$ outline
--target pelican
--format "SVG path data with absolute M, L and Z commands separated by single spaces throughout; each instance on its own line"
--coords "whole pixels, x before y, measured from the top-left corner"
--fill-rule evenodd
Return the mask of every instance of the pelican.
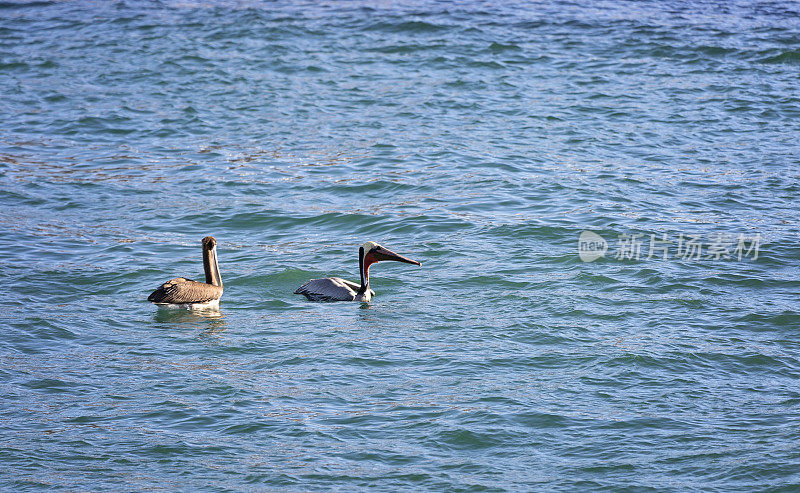
M 203 261 L 205 276 L 205 283 L 192 280 L 181 277 L 169 280 L 149 295 L 148 300 L 160 306 L 176 308 L 201 309 L 218 308 L 220 299 L 223 293 L 223 287 L 218 264 L 216 247 L 217 243 L 214 237 L 208 236 L 202 239 Z
M 354 301 L 369 302 L 375 293 L 370 288 L 369 269 L 372 264 L 381 261 L 397 261 L 411 264 L 420 265 L 420 263 L 397 254 L 369 240 L 359 248 L 359 261 L 361 285 L 335 277 L 310 280 L 298 288 L 294 293 L 304 295 L 311 301 Z

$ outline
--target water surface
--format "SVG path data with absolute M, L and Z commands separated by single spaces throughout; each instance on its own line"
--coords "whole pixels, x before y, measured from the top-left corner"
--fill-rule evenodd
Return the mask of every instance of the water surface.
M 379 490 L 502 491 L 536 490 L 787 491 L 800 486 L 800 377 L 798 244 L 800 11 L 794 2 L 545 2 L 435 2 L 0 2 L 0 276 L 5 290 L 0 341 L 0 489 L 14 490 Z M 327 275 L 358 278 L 357 246 L 370 239 L 423 263 L 421 267 L 386 263 L 371 268 L 376 298 L 368 305 L 311 303 L 291 292 L 309 278 Z M 210 234 L 217 237 L 225 292 L 219 314 L 156 310 L 145 298 L 159 283 L 176 276 L 202 278 L 200 239 Z M 729 238 L 729 258 L 680 258 L 674 242 L 666 259 L 647 257 L 651 235 L 673 241 L 696 234 L 707 249 L 717 233 Z M 609 241 L 606 257 L 587 264 L 578 257 L 578 236 L 587 229 Z M 760 239 L 758 257 L 733 254 L 739 236 Z M 641 234 L 641 257 L 619 258 L 626 235 Z

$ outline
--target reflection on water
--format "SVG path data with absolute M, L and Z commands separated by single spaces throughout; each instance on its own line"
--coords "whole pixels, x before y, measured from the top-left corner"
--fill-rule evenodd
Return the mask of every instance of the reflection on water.
M 153 321 L 167 328 L 171 328 L 183 330 L 190 329 L 202 331 L 204 335 L 211 335 L 218 334 L 227 330 L 227 324 L 224 313 L 218 308 L 200 310 L 182 309 L 161 307 L 157 307 L 153 317 Z

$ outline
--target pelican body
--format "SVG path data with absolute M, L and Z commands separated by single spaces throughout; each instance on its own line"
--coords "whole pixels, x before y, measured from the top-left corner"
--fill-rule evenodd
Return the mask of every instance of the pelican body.
M 310 280 L 298 288 L 294 293 L 303 295 L 311 301 L 352 301 L 369 302 L 375 294 L 370 288 L 369 268 L 374 263 L 382 261 L 397 261 L 416 265 L 420 265 L 420 263 L 397 254 L 373 242 L 369 241 L 363 244 L 359 249 L 359 262 L 361 281 L 360 285 L 354 282 L 347 281 L 337 277 L 314 279 Z
M 214 237 L 208 236 L 202 239 L 203 261 L 205 276 L 205 283 L 180 277 L 169 280 L 149 295 L 148 300 L 160 306 L 175 308 L 197 309 L 218 308 L 220 299 L 223 293 L 223 284 L 221 279 L 217 257 L 217 243 Z

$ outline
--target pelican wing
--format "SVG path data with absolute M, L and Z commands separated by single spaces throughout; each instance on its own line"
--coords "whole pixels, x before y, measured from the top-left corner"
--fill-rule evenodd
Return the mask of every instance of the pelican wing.
M 177 304 L 205 303 L 219 299 L 223 291 L 222 287 L 195 281 L 184 278 L 175 278 L 165 283 L 157 289 L 148 297 L 148 301 L 156 303 Z
M 298 288 L 294 293 L 305 295 L 309 300 L 316 301 L 351 301 L 355 300 L 360 285 L 337 278 L 324 278 L 320 279 L 313 279 L 307 282 Z
M 361 286 L 360 283 L 358 283 L 352 282 L 347 280 L 339 279 L 341 281 L 351 288 L 353 291 L 357 292 L 359 291 Z M 370 289 L 371 296 L 375 297 L 375 293 L 374 290 Z

